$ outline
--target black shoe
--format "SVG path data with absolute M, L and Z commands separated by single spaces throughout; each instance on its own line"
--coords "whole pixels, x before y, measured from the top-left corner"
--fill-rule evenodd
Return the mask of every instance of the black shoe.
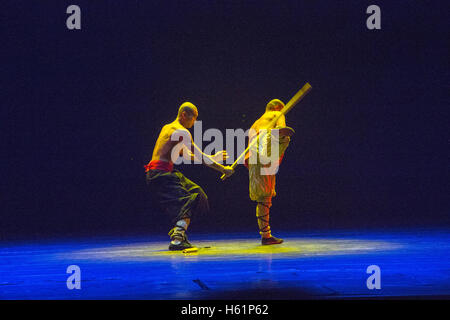
M 192 244 L 188 241 L 187 237 L 183 228 L 179 227 L 174 227 L 174 228 L 170 230 L 168 234 L 171 238 L 171 241 L 177 240 L 181 243 L 177 244 L 170 243 L 169 248 L 169 250 L 174 251 L 178 251 L 190 248 L 193 248 Z M 181 229 L 183 230 L 178 230 Z
M 174 244 L 170 243 L 169 248 L 169 250 L 174 251 L 179 251 L 190 248 L 193 248 L 192 244 L 187 241 L 188 240 L 183 240 L 178 244 Z
M 283 239 L 279 239 L 275 237 L 271 236 L 270 238 L 262 238 L 261 243 L 262 241 L 262 245 L 268 245 L 279 244 L 283 243 L 284 240 Z

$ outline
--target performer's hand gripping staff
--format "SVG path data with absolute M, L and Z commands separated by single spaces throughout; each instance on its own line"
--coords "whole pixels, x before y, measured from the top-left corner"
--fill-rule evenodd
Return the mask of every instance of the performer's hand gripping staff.
M 275 118 L 271 121 L 267 127 L 274 127 L 277 122 L 281 116 L 285 115 L 299 102 L 303 99 L 303 98 L 312 88 L 310 84 L 306 83 L 291 99 L 280 112 L 280 115 Z M 254 138 L 252 141 L 244 151 L 235 161 L 230 167 L 234 169 L 237 165 L 246 155 L 253 146 L 257 141 L 258 139 Z M 222 181 L 226 179 L 229 175 L 224 174 L 220 177 Z

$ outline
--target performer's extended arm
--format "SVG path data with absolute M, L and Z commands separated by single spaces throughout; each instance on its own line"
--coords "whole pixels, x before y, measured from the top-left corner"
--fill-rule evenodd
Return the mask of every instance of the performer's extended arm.
M 188 143 L 184 143 L 184 139 L 180 141 L 184 144 L 182 149 L 183 153 L 183 157 L 186 159 L 189 159 L 198 163 L 201 163 L 224 174 L 227 177 L 231 176 L 234 172 L 234 169 L 230 166 L 224 166 L 217 162 L 214 158 L 221 157 L 225 158 L 228 157 L 225 151 L 219 151 L 216 155 L 212 156 L 203 153 L 201 149 L 194 143 L 190 132 L 186 130 L 189 136 Z
M 191 152 L 191 154 L 197 161 L 202 160 L 197 158 L 197 155 L 201 155 L 203 159 L 202 163 L 209 167 L 214 169 L 226 175 L 227 177 L 234 173 L 234 169 L 233 169 L 229 166 L 224 166 L 217 162 L 214 158 L 223 154 L 226 156 L 226 151 L 218 152 L 216 155 L 212 156 L 206 154 L 202 152 L 202 151 L 193 141 L 192 144 L 192 148 L 194 152 Z

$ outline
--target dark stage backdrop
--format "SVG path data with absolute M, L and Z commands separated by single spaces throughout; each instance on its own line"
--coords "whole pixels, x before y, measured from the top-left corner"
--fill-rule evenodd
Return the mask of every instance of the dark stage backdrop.
M 198 106 L 204 129 L 248 128 L 263 113 L 266 102 L 275 97 L 287 102 L 304 83 L 309 82 L 314 87 L 306 98 L 287 115 L 287 122 L 296 132 L 278 175 L 277 195 L 272 202 L 272 230 L 356 229 L 449 226 L 449 176 L 448 163 L 449 133 L 449 3 L 440 1 L 122 1 L 3 1 L 1 12 L 1 131 L 2 155 L 0 196 L 2 237 L 48 237 L 58 235 L 150 234 L 167 232 L 170 220 L 152 207 L 145 185 L 143 167 L 148 161 L 161 126 L 175 118 L 178 106 L 188 100 Z M 192 222 L 192 231 L 201 232 L 257 231 L 254 206 L 248 197 L 248 174 L 242 165 L 228 181 L 220 182 L 218 173 L 205 166 L 183 166 L 179 169 L 203 187 L 210 199 L 211 213 Z M 381 7 L 381 30 L 368 30 L 366 9 L 371 3 Z M 81 8 L 81 30 L 68 30 L 66 8 L 75 3 Z

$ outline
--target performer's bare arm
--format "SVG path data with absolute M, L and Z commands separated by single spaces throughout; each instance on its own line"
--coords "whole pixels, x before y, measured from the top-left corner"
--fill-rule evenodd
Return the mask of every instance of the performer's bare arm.
M 196 161 L 203 164 L 224 174 L 228 177 L 235 171 L 230 167 L 222 165 L 215 160 L 219 157 L 223 157 L 224 159 L 228 157 L 226 151 L 220 151 L 213 156 L 208 155 L 202 152 L 202 150 L 194 143 L 190 132 L 185 129 L 179 129 L 184 131 L 185 135 L 190 137 L 188 141 L 184 143 L 183 152 L 183 157 L 192 161 Z M 208 161 L 201 161 L 206 159 Z
M 224 174 L 228 177 L 234 173 L 234 169 L 228 166 L 223 166 L 215 160 L 220 157 L 224 159 L 228 157 L 226 151 L 219 151 L 216 155 L 212 156 L 206 154 L 194 143 L 190 132 L 176 121 L 175 122 L 165 125 L 162 129 L 155 145 L 152 156 L 152 160 L 160 160 L 173 163 L 172 155 L 173 151 L 178 152 L 178 154 L 174 154 L 175 157 L 182 156 L 193 161 L 197 161 Z M 175 150 L 173 148 L 181 142 L 183 142 L 181 146 Z M 202 161 L 202 159 L 207 159 L 210 161 Z M 183 141 L 185 137 L 188 141 Z

